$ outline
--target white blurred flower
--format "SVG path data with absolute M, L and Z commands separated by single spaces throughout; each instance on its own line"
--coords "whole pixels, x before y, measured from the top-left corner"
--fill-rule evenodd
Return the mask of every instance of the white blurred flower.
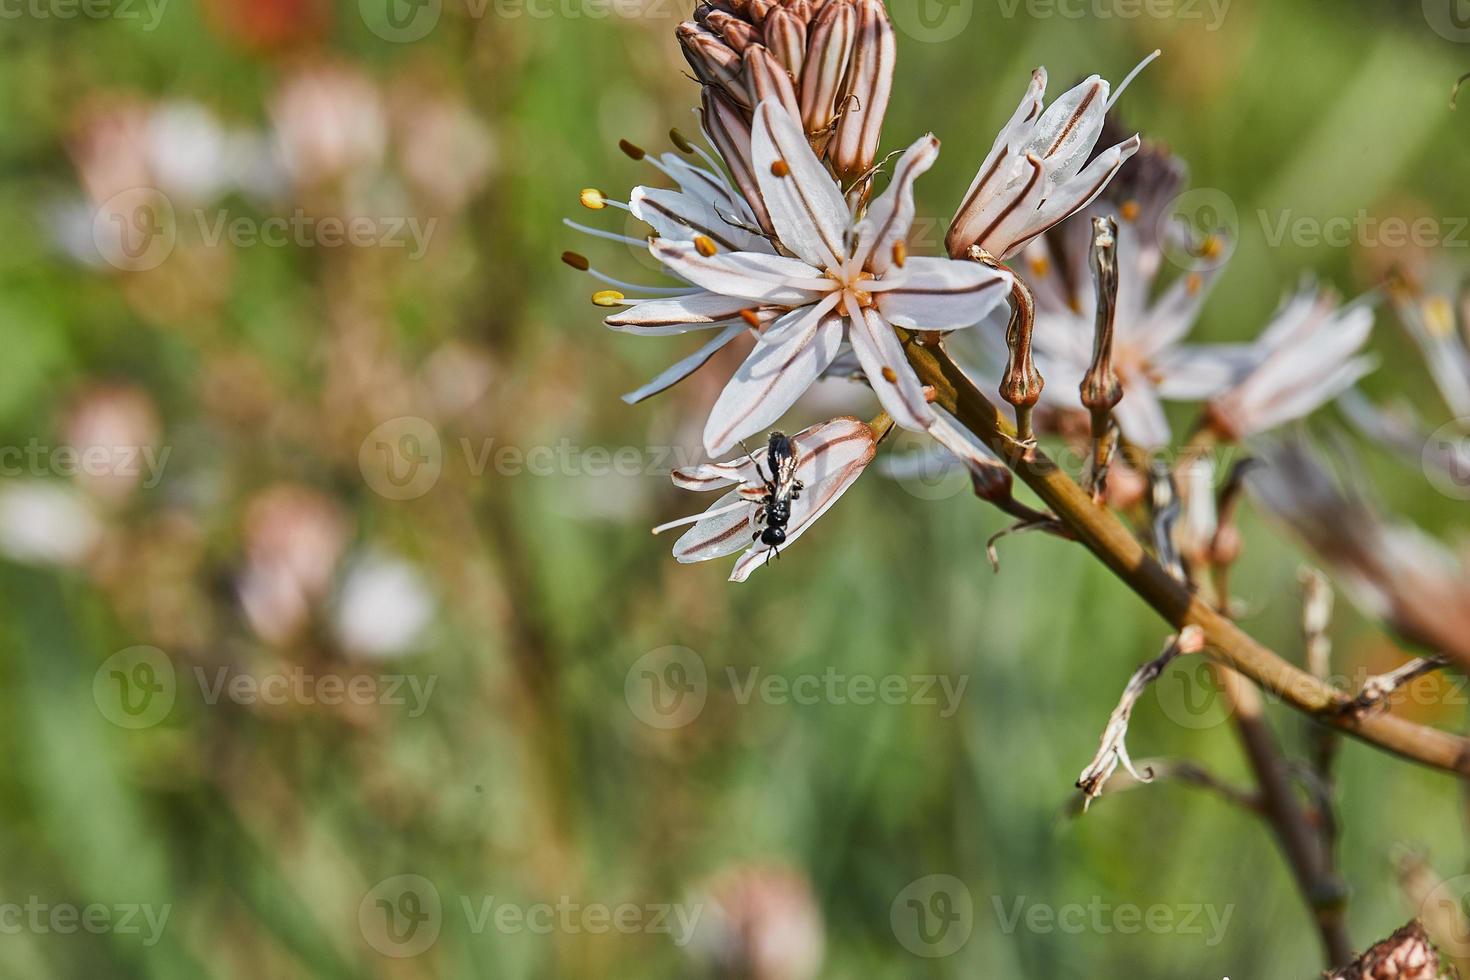
M 1149 147 L 1126 162 L 1105 198 L 1088 207 L 1086 214 L 1113 216 L 1117 224 L 1118 287 L 1112 364 L 1125 395 L 1112 412 L 1127 439 L 1148 449 L 1168 445 L 1172 434 L 1160 400 L 1206 400 L 1236 379 L 1249 351 L 1248 345 L 1182 345 L 1224 265 L 1212 260 L 1221 246 L 1209 239 L 1187 250 L 1197 255 L 1195 265 L 1160 291 L 1154 287 L 1162 266 L 1163 248 L 1160 232 L 1165 209 L 1184 183 L 1184 165 L 1165 152 Z M 1089 262 L 1090 224 L 1079 219 L 1035 240 L 1025 251 L 1026 278 L 1036 298 L 1035 357 L 1046 382 L 1042 402 L 1059 410 L 1085 412 L 1078 389 L 1092 361 L 1097 300 Z M 991 357 L 1003 364 L 1003 347 Z
M 416 567 L 401 559 L 381 553 L 369 553 L 352 563 L 338 591 L 332 617 L 333 629 L 338 640 L 347 651 L 363 657 L 384 658 L 408 652 L 419 640 L 434 615 L 435 604 L 427 584 Z
M 1285 302 L 1261 336 L 1251 345 L 1248 354 L 1249 365 L 1231 387 L 1208 402 L 1207 413 L 1211 427 L 1223 438 L 1238 441 L 1301 418 L 1340 395 L 1376 366 L 1374 358 L 1359 354 L 1372 332 L 1374 313 L 1364 300 L 1343 307 L 1334 293 L 1308 283 Z
M 1317 451 L 1298 439 L 1267 442 L 1257 447 L 1262 465 L 1251 470 L 1246 480 L 1258 503 L 1300 537 L 1361 609 L 1393 626 L 1404 637 L 1431 650 L 1455 657 L 1463 664 L 1470 663 L 1470 569 L 1443 545 L 1416 527 L 1386 519 L 1353 488 L 1362 480 L 1336 475 Z
M 62 483 L 36 480 L 27 482 L 7 481 L 0 485 L 0 552 L 12 560 L 26 564 L 72 566 L 80 565 L 97 545 L 102 535 L 102 525 L 85 496 L 74 488 Z

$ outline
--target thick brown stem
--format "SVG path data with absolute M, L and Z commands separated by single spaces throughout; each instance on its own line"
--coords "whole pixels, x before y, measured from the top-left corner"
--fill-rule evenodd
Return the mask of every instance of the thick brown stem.
M 925 384 L 934 387 L 937 403 L 954 415 L 1011 467 L 1085 546 L 1177 630 L 1194 623 L 1204 631 L 1211 657 L 1241 672 L 1294 707 L 1356 737 L 1411 760 L 1463 776 L 1470 776 L 1470 743 L 1464 738 L 1389 715 L 1355 716 L 1341 711 L 1346 696 L 1263 647 L 1170 576 L 1144 549 L 1112 512 L 1100 505 L 1038 448 L 1019 449 L 1011 426 L 940 347 L 920 345 L 909 340 L 908 358 Z

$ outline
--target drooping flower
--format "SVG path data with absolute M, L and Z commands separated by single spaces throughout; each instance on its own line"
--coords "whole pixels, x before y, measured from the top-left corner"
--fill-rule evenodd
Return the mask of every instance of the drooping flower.
M 1316 554 L 1355 603 L 1367 613 L 1386 622 L 1408 640 L 1457 659 L 1462 664 L 1470 663 L 1470 569 L 1437 541 L 1412 525 L 1388 520 L 1352 488 L 1356 480 L 1337 478 L 1320 453 L 1299 439 L 1269 441 L 1256 447 L 1263 466 L 1254 467 L 1245 480 L 1258 503 L 1295 533 Z
M 1048 383 L 1042 393 L 1043 404 L 1061 411 L 1083 411 L 1078 388 L 1092 360 L 1097 299 L 1088 262 L 1089 226 L 1079 218 L 1094 214 L 1113 217 L 1117 224 L 1118 279 L 1112 361 L 1124 398 L 1111 410 L 1125 437 L 1147 449 L 1166 445 L 1172 436 L 1160 400 L 1204 400 L 1220 392 L 1238 375 L 1246 345 L 1182 346 L 1223 266 L 1216 259 L 1223 246 L 1213 237 L 1180 244 L 1182 252 L 1193 257 L 1191 266 L 1161 290 L 1156 285 L 1164 264 L 1165 233 L 1181 234 L 1167 219 L 1166 210 L 1185 182 L 1186 168 L 1178 158 L 1150 145 L 1124 164 L 1112 186 L 1082 216 L 1043 235 L 1025 249 L 1026 279 L 1036 297 L 1035 358 Z
M 959 259 L 977 248 L 1001 261 L 1019 253 L 1032 240 L 1086 206 L 1101 193 L 1122 165 L 1141 146 L 1137 134 L 1092 157 L 1108 108 L 1132 79 L 1158 52 L 1154 52 L 1128 77 L 1110 99 L 1108 82 L 1093 74 L 1042 111 L 1047 78 L 1045 68 L 1037 68 L 1021 104 L 995 140 L 951 223 L 946 242 L 950 255 Z
M 908 256 L 905 243 L 914 216 L 913 183 L 936 159 L 940 142 L 931 135 L 916 141 L 904 154 L 888 187 L 859 218 L 851 213 L 840 188 L 811 150 L 801 129 L 775 101 L 766 100 L 756 109 L 750 156 L 762 201 L 776 232 L 780 254 L 744 226 L 726 186 L 724 208 L 706 208 L 698 221 L 676 213 L 669 198 L 661 212 L 642 208 L 660 234 L 648 242 L 649 251 L 671 274 L 698 287 L 681 295 L 628 301 L 632 307 L 605 320 L 612 329 L 653 336 L 724 327 L 710 347 L 730 342 L 741 323 L 759 331 L 759 343 L 719 396 L 706 424 L 703 441 L 711 456 L 728 452 L 740 439 L 769 427 L 825 372 L 846 339 L 885 410 L 901 426 L 923 430 L 934 419 L 919 381 L 906 359 L 895 328 L 949 331 L 979 323 L 1010 295 L 1011 273 L 975 262 Z M 650 200 L 653 193 L 639 188 L 634 200 Z
M 1360 353 L 1373 328 L 1373 312 L 1364 300 L 1343 306 L 1333 292 L 1308 283 L 1285 301 L 1260 337 L 1244 351 L 1220 351 L 1220 357 L 1241 357 L 1244 367 L 1229 388 L 1209 401 L 1206 412 L 1209 425 L 1222 438 L 1236 442 L 1300 418 L 1337 397 L 1377 366 L 1373 358 Z
M 694 491 L 728 490 L 702 514 L 660 526 L 655 533 L 674 527 L 694 524 L 676 543 L 672 552 L 680 563 L 695 563 L 723 557 L 745 549 L 733 570 L 730 580 L 740 582 L 772 557 L 772 547 L 759 540 L 761 526 L 757 514 L 767 490 L 762 470 L 766 463 L 748 455 L 728 462 L 708 463 L 673 472 L 674 485 Z M 782 550 L 795 542 L 859 477 L 876 453 L 877 435 L 860 419 L 843 417 L 804 429 L 792 437 L 798 460 L 794 477 L 804 488 L 792 503 Z

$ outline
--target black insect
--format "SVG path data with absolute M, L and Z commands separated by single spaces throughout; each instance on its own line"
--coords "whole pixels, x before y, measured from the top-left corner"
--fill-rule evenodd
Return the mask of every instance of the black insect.
M 755 514 L 756 523 L 764 526 L 751 536 L 774 550 L 786 541 L 786 527 L 791 517 L 791 503 L 799 498 L 804 484 L 795 478 L 798 460 L 794 442 L 783 433 L 776 431 L 770 434 L 766 453 L 769 476 L 755 457 L 751 456 L 766 492 Z

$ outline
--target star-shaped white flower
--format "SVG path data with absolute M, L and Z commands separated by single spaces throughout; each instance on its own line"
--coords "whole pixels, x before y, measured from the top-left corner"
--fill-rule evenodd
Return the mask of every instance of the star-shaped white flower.
M 1342 306 L 1334 293 L 1308 282 L 1283 304 L 1260 337 L 1248 349 L 1249 366 L 1232 386 L 1207 404 L 1207 415 L 1212 426 L 1224 438 L 1241 440 L 1303 417 L 1343 393 L 1376 366 L 1375 358 L 1359 353 L 1371 334 L 1374 318 L 1371 307 L 1364 300 Z
M 611 328 L 648 335 L 732 326 L 739 319 L 761 330 L 757 346 L 725 388 L 711 412 L 703 436 L 710 455 L 727 453 L 740 439 L 769 427 L 822 375 L 846 339 L 882 405 L 898 425 L 923 431 L 935 418 L 893 328 L 950 331 L 980 322 L 1011 294 L 1011 273 L 976 262 L 906 256 L 905 242 L 914 216 L 913 183 L 937 158 L 939 143 L 932 135 L 919 139 L 903 154 L 889 186 L 858 220 L 852 215 L 838 185 L 814 155 L 802 131 L 777 102 L 768 100 L 756 108 L 752 132 L 751 160 L 780 254 L 751 248 L 726 249 L 710 234 L 686 239 L 652 238 L 648 250 L 668 271 L 699 288 L 689 295 L 641 301 L 606 320 Z
M 772 547 L 758 540 L 761 527 L 757 514 L 767 490 L 762 471 L 765 463 L 747 456 L 727 462 L 709 463 L 673 472 L 673 484 L 687 490 L 702 491 L 730 488 L 702 514 L 661 526 L 656 532 L 686 524 L 694 524 L 676 543 L 672 552 L 680 563 L 695 563 L 722 557 L 746 549 L 731 574 L 731 581 L 744 581 L 772 556 Z M 867 424 L 853 417 L 842 417 L 806 429 L 792 437 L 797 457 L 794 479 L 804 487 L 792 502 L 782 550 L 790 546 L 857 480 L 876 453 L 876 435 Z

